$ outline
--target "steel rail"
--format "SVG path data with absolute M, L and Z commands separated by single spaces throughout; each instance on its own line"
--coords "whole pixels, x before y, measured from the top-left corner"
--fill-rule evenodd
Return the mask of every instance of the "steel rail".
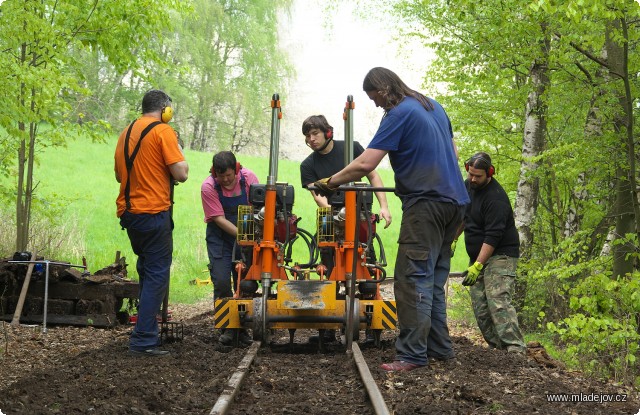
M 360 349 L 357 342 L 352 343 L 352 355 L 368 394 L 376 415 L 389 415 L 390 413 L 385 401 L 379 389 L 377 384 L 373 378 Z
M 260 341 L 254 341 L 238 366 L 237 370 L 231 375 L 225 388 L 218 398 L 208 415 L 226 415 L 243 383 L 250 368 L 262 344 Z M 377 384 L 372 375 L 364 357 L 357 343 L 353 342 L 351 355 L 370 400 L 374 411 L 376 415 L 390 415 L 390 412 Z
M 226 414 L 246 375 L 257 353 L 261 346 L 262 342 L 258 341 L 254 341 L 243 359 L 240 363 L 237 370 L 231 375 L 227 385 L 218 399 L 214 406 L 209 413 L 209 415 L 222 415 Z

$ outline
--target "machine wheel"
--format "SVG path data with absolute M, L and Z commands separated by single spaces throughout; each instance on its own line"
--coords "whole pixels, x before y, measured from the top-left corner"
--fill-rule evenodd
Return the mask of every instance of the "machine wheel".
M 346 301 L 346 310 L 345 319 L 346 323 L 345 328 L 345 333 L 347 333 L 347 330 L 351 330 L 352 334 L 353 341 L 357 341 L 359 336 L 359 326 L 360 322 L 359 317 L 359 312 L 360 308 L 359 303 L 359 299 L 357 298 L 354 299 L 354 307 L 353 311 L 349 310 L 350 304 L 350 300 L 348 295 Z M 348 317 L 350 312 L 353 317 L 352 323 L 352 327 L 349 327 L 349 321 Z
M 262 341 L 262 345 L 266 345 L 270 340 L 271 332 L 274 330 L 263 330 L 265 316 L 263 315 L 262 302 L 262 298 L 254 298 L 253 303 L 254 308 L 253 313 L 253 317 L 252 336 L 254 341 Z

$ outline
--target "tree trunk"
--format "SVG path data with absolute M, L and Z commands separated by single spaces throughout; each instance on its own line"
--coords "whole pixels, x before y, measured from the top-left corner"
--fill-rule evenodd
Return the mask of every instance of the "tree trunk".
M 539 166 L 538 162 L 533 160 L 543 152 L 546 128 L 547 107 L 542 98 L 549 84 L 547 60 L 548 52 L 546 47 L 542 61 L 534 63 L 531 67 L 529 75 L 533 87 L 527 98 L 522 151 L 523 159 L 521 163 L 514 214 L 520 238 L 520 252 L 522 257 L 530 257 L 533 240 L 533 223 L 538 205 L 539 191 L 539 179 L 534 175 Z
M 607 58 L 611 79 L 615 81 L 615 90 L 620 106 L 619 116 L 614 117 L 614 129 L 620 138 L 621 148 L 625 149 L 626 160 L 621 160 L 616 169 L 616 195 L 615 208 L 616 216 L 615 235 L 616 239 L 626 238 L 627 234 L 639 232 L 638 221 L 640 216 L 636 194 L 635 174 L 636 176 L 633 130 L 632 98 L 630 90 L 628 67 L 628 41 L 627 24 L 624 18 L 613 20 L 607 27 L 605 46 L 607 50 Z M 634 247 L 631 242 L 613 244 L 613 278 L 633 272 L 633 258 L 630 254 L 634 252 Z M 621 43 L 617 43 L 615 34 L 624 39 Z
M 18 151 L 18 171 L 17 184 L 16 207 L 16 237 L 15 242 L 16 251 L 25 251 L 28 243 L 29 217 L 29 212 L 27 208 L 31 204 L 26 202 L 30 195 L 27 188 L 25 188 L 26 170 L 25 172 L 28 151 L 27 144 L 25 137 L 26 133 L 26 125 L 22 120 L 18 120 L 18 127 L 21 132 L 21 136 L 20 145 Z M 20 90 L 20 96 L 18 97 L 19 105 L 25 107 L 27 99 L 24 82 Z M 22 43 L 21 50 L 21 59 L 23 63 L 27 60 L 27 45 Z
M 16 240 L 15 247 L 18 252 L 23 251 L 26 249 L 28 238 L 28 222 L 24 204 L 25 198 L 24 184 L 26 160 L 26 140 L 22 138 L 18 152 L 18 167 L 16 206 Z M 25 129 L 24 123 L 19 123 L 19 128 L 23 133 Z
M 25 137 L 26 133 L 26 125 L 22 120 L 18 120 L 18 125 L 22 136 L 18 152 L 18 178 L 16 202 L 16 251 L 25 251 L 29 244 L 31 211 L 33 192 L 34 188 L 33 183 L 33 176 L 35 153 L 35 147 L 37 131 L 37 124 L 33 122 L 29 123 L 28 142 Z M 36 101 L 36 90 L 32 88 L 28 93 L 23 84 L 20 90 L 19 102 L 22 107 L 29 106 L 29 112 L 33 114 L 37 114 Z M 21 48 L 22 53 L 21 58 L 24 63 L 28 59 L 27 52 L 27 45 L 23 44 Z M 34 55 L 30 64 L 35 67 L 35 63 L 36 56 Z
M 586 176 L 584 171 L 577 176 L 577 186 L 571 193 L 570 203 L 567 210 L 564 227 L 563 236 L 566 238 L 570 237 L 580 230 L 580 225 L 583 211 L 582 206 L 588 195 L 586 190 L 584 189 L 584 185 L 586 182 Z

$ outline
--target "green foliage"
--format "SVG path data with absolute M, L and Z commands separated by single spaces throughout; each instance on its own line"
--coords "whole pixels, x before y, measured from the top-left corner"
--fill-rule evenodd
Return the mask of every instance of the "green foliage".
M 264 0 L 240 0 L 230 1 L 193 0 L 193 13 L 185 13 L 175 16 L 175 31 L 166 34 L 167 41 L 157 46 L 158 52 L 171 67 L 166 70 L 152 68 L 153 78 L 170 93 L 176 104 L 176 125 L 187 147 L 202 151 L 217 151 L 228 148 L 237 152 L 245 148 L 252 151 L 267 150 L 268 142 L 262 133 L 269 122 L 269 100 L 274 92 L 286 93 L 286 80 L 292 72 L 287 56 L 278 46 L 278 13 L 288 11 L 291 1 L 275 2 Z
M 459 282 L 449 282 L 449 294 L 447 298 L 448 318 L 455 321 L 460 322 L 468 326 L 474 327 L 477 326 L 476 320 L 474 314 L 468 287 L 462 286 Z
M 546 322 L 560 320 L 574 313 L 571 291 L 581 281 L 595 273 L 610 277 L 614 258 L 602 252 L 607 233 L 613 225 L 612 213 L 619 211 L 614 205 L 617 195 L 613 185 L 630 167 L 629 158 L 629 143 L 624 141 L 624 126 L 617 122 L 621 117 L 622 72 L 612 73 L 602 63 L 607 39 L 629 48 L 628 61 L 629 73 L 637 73 L 640 67 L 637 47 L 640 33 L 637 29 L 640 6 L 636 1 L 582 0 L 560 2 L 549 0 L 531 2 L 516 0 L 480 3 L 467 0 L 421 2 L 399 1 L 393 11 L 407 21 L 405 33 L 419 37 L 434 50 L 437 58 L 425 76 L 425 90 L 444 92 L 439 98 L 451 117 L 462 160 L 479 149 L 493 154 L 500 182 L 513 194 L 518 180 L 539 181 L 541 190 L 534 225 L 535 242 L 529 261 L 521 261 L 519 275 L 526 295 L 522 316 L 528 327 L 544 328 Z M 523 122 L 526 97 L 533 88 L 527 73 L 532 64 L 543 62 L 547 58 L 549 86 L 541 98 L 548 109 L 546 116 L 546 148 L 538 155 L 521 154 L 521 144 L 525 135 Z M 541 168 L 524 178 L 519 171 L 520 161 L 526 159 L 540 164 Z M 606 302 L 625 302 L 614 295 L 607 301 L 608 292 L 603 292 L 595 301 L 602 308 Z M 631 77 L 629 87 L 632 101 L 638 94 L 638 77 Z M 610 246 L 633 243 L 619 233 Z M 629 25 L 625 34 L 621 20 Z
M 92 94 L 68 93 L 64 98 L 75 110 L 79 122 L 102 122 L 119 127 L 123 119 L 134 119 L 140 112 L 140 97 L 149 88 L 162 88 L 172 97 L 175 111 L 173 125 L 189 149 L 215 151 L 227 148 L 238 151 L 244 148 L 254 151 L 263 151 L 268 143 L 260 133 L 269 122 L 268 100 L 274 92 L 286 93 L 286 80 L 292 72 L 287 56 L 278 46 L 277 14 L 288 11 L 291 1 L 277 2 L 249 0 L 228 1 L 192 0 L 176 10 L 168 10 L 170 23 L 158 29 L 152 40 L 133 52 L 155 58 L 144 61 L 144 70 L 124 70 L 106 56 L 103 50 L 96 48 L 71 48 L 70 53 L 79 68 L 79 84 Z
M 163 1 L 163 7 L 157 7 L 154 0 L 104 1 L 5 0 L 0 7 L 0 77 L 6 80 L 0 93 L 3 102 L 10 103 L 0 116 L 0 153 L 11 155 L 0 160 L 0 167 L 9 170 L 11 176 L 17 177 L 15 187 L 16 223 L 16 249 L 25 249 L 31 244 L 32 194 L 37 185 L 33 180 L 37 152 L 43 147 L 63 145 L 66 139 L 77 136 L 79 129 L 76 123 L 83 116 L 61 98 L 68 94 L 84 95 L 91 92 L 81 84 L 82 70 L 73 51 L 87 49 L 97 50 L 121 72 L 137 69 L 148 62 L 153 62 L 155 57 L 151 50 L 145 47 L 161 29 L 169 26 L 168 11 L 179 7 L 180 2 L 173 0 Z M 97 137 L 101 124 L 86 124 L 88 134 Z
M 89 93 L 77 82 L 84 76 L 72 50 L 93 49 L 102 51 L 102 56 L 122 72 L 140 67 L 154 58 L 152 50 L 141 47 L 153 41 L 159 29 L 167 27 L 170 21 L 168 11 L 178 6 L 179 2 L 172 0 L 163 2 L 163 7 L 154 7 L 155 2 L 150 0 L 114 1 L 27 1 L 5 0 L 0 7 L 0 23 L 3 28 L 0 38 L 0 73 L 4 79 L 13 80 L 6 83 L 2 93 L 7 102 L 21 102 L 21 105 L 12 105 L 0 118 L 0 123 L 11 137 L 19 133 L 17 122 L 29 123 L 46 121 L 51 124 L 66 120 L 74 123 L 78 116 L 59 97 L 59 92 Z M 15 101 L 21 97 L 28 100 Z M 145 14 L 137 12 L 145 9 Z
M 605 283 L 620 266 L 621 260 L 631 265 L 638 244 L 623 234 L 640 228 L 635 194 L 620 192 L 620 184 L 638 175 L 630 160 L 638 155 L 625 130 L 637 121 L 638 116 L 623 118 L 638 95 L 640 83 L 637 77 L 624 75 L 640 72 L 640 61 L 638 52 L 640 5 L 632 0 L 556 1 L 505 0 L 499 3 L 464 0 L 426 2 L 400 1 L 393 11 L 406 20 L 405 33 L 417 36 L 433 49 L 436 57 L 425 77 L 425 90 L 444 91 L 438 98 L 450 114 L 462 160 L 480 149 L 492 154 L 501 184 L 512 194 L 519 182 L 538 185 L 540 190 L 534 202 L 533 243 L 519 267 L 519 291 L 526 296 L 519 301 L 525 327 L 545 330 L 547 322 L 565 321 L 575 315 L 576 325 L 586 316 L 581 326 L 613 336 L 606 346 L 619 352 L 632 337 L 633 315 L 637 316 L 629 301 L 633 298 L 623 288 Z M 527 96 L 537 88 L 530 76 L 530 68 L 544 64 L 547 82 L 538 108 L 544 108 L 544 148 L 535 154 L 525 151 L 523 144 L 532 130 L 525 128 Z M 634 351 L 624 350 L 620 361 L 607 360 L 597 348 L 598 340 L 571 333 L 572 352 L 583 352 L 613 374 L 622 369 L 633 375 L 624 362 Z M 619 226 L 611 244 L 605 241 L 605 234 L 622 222 L 618 214 L 632 211 L 635 218 Z M 535 162 L 539 167 L 533 171 L 520 170 L 522 161 Z M 612 319 L 622 324 L 607 332 L 601 327 Z M 603 247 L 612 248 L 614 255 L 602 251 Z M 638 272 L 637 259 L 633 268 Z
M 198 138 L 195 149 L 230 148 L 237 150 L 253 142 L 257 148 L 265 142 L 258 133 L 268 122 L 267 101 L 255 97 L 270 97 L 274 91 L 284 92 L 283 78 L 291 70 L 277 44 L 277 13 L 289 7 L 290 2 L 196 0 L 191 2 L 142 0 L 76 1 L 5 0 L 0 7 L 0 22 L 3 28 L 0 38 L 0 76 L 8 81 L 0 93 L 5 102 L 12 103 L 0 116 L 0 172 L 10 177 L 18 177 L 15 184 L 8 183 L 0 191 L 0 198 L 13 194 L 17 204 L 17 245 L 23 247 L 30 244 L 31 195 L 38 183 L 32 182 L 40 150 L 47 147 L 64 145 L 69 138 L 88 137 L 95 141 L 103 138 L 102 134 L 139 115 L 141 94 L 153 87 L 165 89 L 174 97 L 177 116 L 174 124 L 188 144 Z
M 564 317 L 569 311 L 569 301 L 567 297 L 568 291 L 572 288 L 576 281 L 587 276 L 594 270 L 603 270 L 611 267 L 611 257 L 600 257 L 590 258 L 589 249 L 590 245 L 589 236 L 586 232 L 579 232 L 572 237 L 564 239 L 557 245 L 550 256 L 544 260 L 532 259 L 528 261 L 520 261 L 520 274 L 526 288 L 525 304 L 521 317 L 525 326 L 532 328 L 540 328 L 539 324 L 549 320 L 554 320 Z M 547 320 L 540 322 L 538 314 L 542 311 Z
M 640 339 L 640 272 L 612 279 L 610 271 L 598 271 L 598 263 L 592 262 L 585 267 L 574 268 L 575 272 L 585 276 L 570 282 L 566 275 L 560 291 L 564 291 L 571 312 L 569 316 L 561 319 L 556 323 L 548 321 L 547 328 L 551 333 L 555 333 L 565 346 L 565 355 L 571 363 L 592 373 L 626 382 L 633 382 L 640 374 L 636 360 L 640 355 L 639 343 Z
M 610 256 L 591 256 L 592 243 L 590 234 L 579 232 L 572 237 L 562 240 L 553 252 L 553 257 L 545 261 L 532 260 L 524 265 L 524 278 L 527 289 L 525 306 L 520 316 L 525 326 L 537 330 L 548 330 L 559 343 L 557 355 L 570 365 L 595 375 L 632 383 L 640 375 L 636 361 L 640 354 L 638 343 L 640 337 L 640 272 L 618 278 L 612 278 Z M 629 234 L 628 243 L 635 243 L 635 252 L 640 249 L 633 236 Z

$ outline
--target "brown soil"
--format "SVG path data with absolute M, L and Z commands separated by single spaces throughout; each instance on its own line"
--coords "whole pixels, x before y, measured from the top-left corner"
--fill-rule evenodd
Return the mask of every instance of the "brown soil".
M 184 339 L 166 345 L 173 355 L 167 358 L 135 358 L 127 355 L 129 325 L 111 329 L 49 327 L 47 334 L 42 334 L 40 326 L 15 328 L 4 322 L 0 328 L 0 413 L 7 414 L 208 414 L 246 350 L 218 347 L 210 302 L 195 305 L 175 305 L 171 307 L 173 322 L 184 322 Z M 394 359 L 393 333 L 384 333 L 382 350 L 362 345 L 363 354 L 392 414 L 637 414 L 640 410 L 640 395 L 635 391 L 585 378 L 579 373 L 568 371 L 546 356 L 542 348 L 531 347 L 527 358 L 487 349 L 481 342 L 475 329 L 453 325 L 451 329 L 458 358 L 454 364 L 433 363 L 430 367 L 403 373 L 388 374 L 379 369 L 379 364 Z M 269 414 L 330 414 L 374 413 L 364 398 L 365 393 L 350 376 L 327 385 L 327 373 L 341 374 L 349 364 L 344 351 L 337 347 L 323 353 L 302 344 L 292 352 L 277 347 L 264 349 L 254 363 L 252 374 L 257 379 L 255 386 L 240 393 L 232 414 L 264 413 Z M 588 399 L 606 394 L 626 395 L 626 402 L 610 403 L 549 403 L 545 395 L 552 394 L 582 394 Z M 244 396 L 258 397 L 259 405 L 243 406 Z M 271 380 L 270 372 L 276 370 L 290 375 L 280 376 L 277 384 Z M 276 357 L 288 363 L 269 366 Z M 304 341 L 304 336 L 296 334 L 296 341 Z M 304 378 L 300 374 L 300 367 L 306 368 Z M 347 404 L 354 401 L 362 402 L 355 406 Z

